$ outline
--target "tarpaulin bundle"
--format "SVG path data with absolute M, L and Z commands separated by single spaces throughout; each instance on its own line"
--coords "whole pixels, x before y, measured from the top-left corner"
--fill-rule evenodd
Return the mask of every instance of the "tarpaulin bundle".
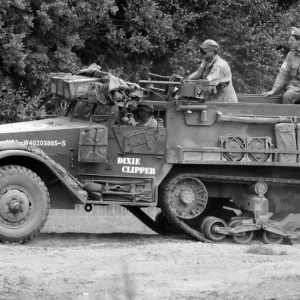
M 108 74 L 110 73 L 102 71 L 102 67 L 94 63 L 87 68 L 79 70 L 74 73 L 74 75 L 81 75 L 89 77 L 94 77 L 101 78 L 106 75 L 110 75 Z
M 94 82 L 89 84 L 88 90 L 86 96 L 90 103 L 97 103 L 107 105 L 117 105 L 121 107 L 126 107 L 131 106 L 136 107 L 143 97 L 143 91 L 145 90 L 135 83 L 127 82 L 111 74 L 102 71 L 101 67 L 96 65 L 97 64 L 92 64 L 89 68 L 81 70 L 75 73 L 78 75 L 83 75 L 92 77 L 96 77 L 100 78 L 99 82 Z

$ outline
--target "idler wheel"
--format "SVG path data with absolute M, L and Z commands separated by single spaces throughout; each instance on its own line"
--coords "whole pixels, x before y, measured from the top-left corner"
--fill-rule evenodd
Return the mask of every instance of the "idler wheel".
M 282 243 L 283 239 L 284 238 L 274 233 L 268 231 L 264 231 L 263 234 L 262 238 L 263 238 L 264 243 L 269 244 L 278 244 Z
M 254 236 L 254 232 L 252 231 L 246 231 L 248 232 L 239 233 L 239 235 L 234 235 L 232 236 L 234 241 L 235 242 L 239 244 L 247 244 L 251 242 L 253 240 Z M 242 222 L 239 220 L 233 220 L 229 222 L 228 227 L 234 228 L 238 227 L 242 225 Z
M 208 217 L 203 226 L 203 232 L 206 238 L 215 242 L 221 242 L 225 240 L 227 235 L 218 233 L 216 229 L 220 227 L 227 227 L 227 226 L 226 222 L 221 219 L 220 219 L 213 217 Z

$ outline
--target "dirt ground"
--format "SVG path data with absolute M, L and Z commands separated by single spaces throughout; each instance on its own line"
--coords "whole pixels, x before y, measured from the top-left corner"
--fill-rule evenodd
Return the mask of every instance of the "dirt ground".
M 253 245 L 237 245 L 229 241 L 223 244 L 207 244 L 191 241 L 184 236 L 172 237 L 164 237 L 149 233 L 110 233 L 95 234 L 73 233 L 48 233 L 44 232 L 26 245 L 8 245 L 0 244 L 0 299 L 6 300 L 15 299 L 117 299 L 245 299 L 300 299 L 300 246 L 278 245 L 268 246 L 257 240 Z

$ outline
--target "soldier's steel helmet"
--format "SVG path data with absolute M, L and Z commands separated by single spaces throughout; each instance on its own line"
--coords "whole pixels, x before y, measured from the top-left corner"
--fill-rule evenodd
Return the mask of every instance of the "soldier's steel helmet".
M 219 48 L 219 44 L 214 41 L 215 40 L 207 39 L 209 40 L 205 40 L 200 47 L 201 48 L 204 50 L 218 50 Z
M 291 35 L 298 36 L 300 36 L 300 29 L 296 28 L 297 27 L 292 27 L 292 30 Z
M 137 109 L 140 110 L 148 111 L 149 112 L 153 113 L 154 111 L 154 106 L 146 103 L 141 103 L 137 105 Z

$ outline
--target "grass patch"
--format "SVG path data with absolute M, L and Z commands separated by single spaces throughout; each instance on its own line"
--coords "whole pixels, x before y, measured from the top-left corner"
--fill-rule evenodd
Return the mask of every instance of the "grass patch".
M 251 245 L 246 251 L 246 253 L 260 255 L 287 255 L 287 251 L 283 250 L 279 252 L 276 251 L 268 246 L 262 245 Z

